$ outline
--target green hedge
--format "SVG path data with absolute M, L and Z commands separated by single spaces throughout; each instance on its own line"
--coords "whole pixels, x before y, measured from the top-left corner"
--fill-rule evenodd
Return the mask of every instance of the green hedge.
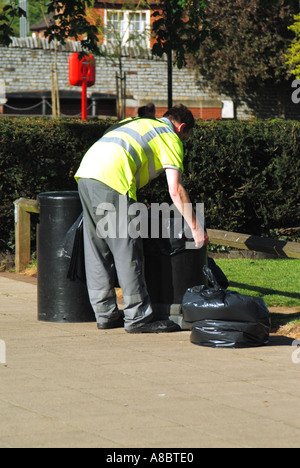
M 272 235 L 282 228 L 299 227 L 300 192 L 299 181 L 300 123 L 291 121 L 252 121 L 240 122 L 214 121 L 208 122 L 198 121 L 192 140 L 186 143 L 185 173 L 184 182 L 193 202 L 205 202 L 207 227 L 254 234 Z M 1 118 L 0 123 L 0 185 L 1 195 L 0 218 L 0 251 L 13 245 L 14 235 L 13 201 L 21 197 L 36 198 L 37 194 L 45 191 L 64 190 L 76 190 L 74 175 L 86 150 L 100 138 L 111 122 L 105 121 L 84 122 L 69 120 L 55 121 L 48 119 L 23 118 L 19 119 Z M 140 200 L 146 202 L 163 202 L 169 198 L 164 175 L 139 192 Z
M 105 121 L 85 122 L 68 120 L 56 121 L 48 119 L 40 119 L 28 118 L 14 119 L 2 118 L 0 122 L 0 195 L 1 199 L 0 208 L 0 251 L 6 250 L 7 245 L 13 248 L 14 240 L 14 231 L 13 202 L 21 197 L 35 199 L 39 193 L 58 190 L 77 190 L 77 185 L 73 177 L 83 155 L 91 145 L 100 138 L 109 125 Z
M 186 145 L 184 184 L 188 191 L 193 202 L 204 202 L 208 228 L 268 236 L 274 236 L 281 228 L 300 227 L 300 163 L 300 122 L 288 121 L 198 121 L 193 137 Z M 150 202 L 159 198 L 160 202 L 167 196 L 164 181 L 160 180 L 144 192 L 145 198 Z

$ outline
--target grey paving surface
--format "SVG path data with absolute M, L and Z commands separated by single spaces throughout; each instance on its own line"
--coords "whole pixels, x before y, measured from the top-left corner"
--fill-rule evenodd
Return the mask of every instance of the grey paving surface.
M 300 364 L 292 363 L 292 354 L 296 348 L 291 346 L 291 339 L 273 337 L 269 346 L 255 349 L 229 350 L 198 347 L 190 343 L 190 332 L 162 335 L 128 335 L 124 330 L 98 331 L 95 324 L 61 324 L 38 322 L 37 317 L 37 288 L 35 284 L 15 281 L 0 274 L 0 337 L 3 356 L 3 341 L 6 347 L 6 365 L 0 363 L 0 447 L 40 447 L 171 448 L 232 447 L 300 447 Z

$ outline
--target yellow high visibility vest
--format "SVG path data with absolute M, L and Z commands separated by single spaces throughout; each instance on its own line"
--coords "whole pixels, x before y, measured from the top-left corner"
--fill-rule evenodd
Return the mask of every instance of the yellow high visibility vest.
M 124 195 L 128 194 L 130 198 L 136 200 L 136 191 L 143 187 L 156 177 L 166 168 L 174 168 L 183 172 L 183 144 L 175 132 L 173 126 L 169 120 L 165 119 L 159 120 L 142 118 L 144 119 L 133 119 L 110 131 L 91 147 L 84 157 L 74 179 L 85 178 L 98 180 Z

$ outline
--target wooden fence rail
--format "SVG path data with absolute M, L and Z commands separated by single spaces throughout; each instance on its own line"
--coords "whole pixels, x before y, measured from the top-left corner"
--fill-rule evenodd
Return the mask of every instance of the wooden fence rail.
M 300 259 L 300 243 L 290 242 L 250 235 L 224 231 L 220 230 L 208 229 L 208 235 L 211 243 L 219 245 L 229 246 L 237 249 L 254 251 L 274 254 L 281 258 L 289 258 Z M 21 272 L 30 262 L 30 236 L 31 230 L 30 213 L 40 213 L 39 204 L 37 200 L 32 200 L 21 198 L 14 202 L 15 208 L 15 265 L 17 273 Z
M 300 243 L 294 242 L 290 242 L 269 238 L 264 238 L 257 236 L 217 230 L 208 229 L 208 235 L 211 243 L 214 244 L 233 247 L 237 249 L 268 253 L 277 255 L 281 258 L 291 258 L 300 259 Z

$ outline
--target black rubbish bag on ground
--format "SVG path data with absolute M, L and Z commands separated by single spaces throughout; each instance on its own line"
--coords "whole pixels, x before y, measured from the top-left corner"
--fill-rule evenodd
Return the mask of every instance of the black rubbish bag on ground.
M 198 286 L 188 289 L 185 294 L 183 300 L 183 313 L 184 321 L 190 324 L 192 330 L 191 337 L 191 342 L 197 345 L 215 347 L 229 347 L 234 348 L 262 346 L 268 344 L 270 328 L 269 311 L 264 303 L 263 299 L 240 294 L 239 293 L 221 288 L 214 276 L 210 268 L 205 266 L 203 270 L 208 279 L 209 287 L 203 286 Z
M 70 264 L 69 269 L 66 277 L 72 281 L 78 280 L 85 284 L 86 284 L 86 276 L 84 254 L 83 227 L 83 212 L 69 230 L 66 236 L 64 244 L 64 253 L 65 257 L 70 258 Z
M 258 347 L 263 346 L 268 344 L 269 336 L 269 325 L 266 323 L 261 323 L 225 321 L 221 321 L 206 320 L 193 323 L 191 338 L 191 342 L 195 345 L 218 348 L 235 348 Z

